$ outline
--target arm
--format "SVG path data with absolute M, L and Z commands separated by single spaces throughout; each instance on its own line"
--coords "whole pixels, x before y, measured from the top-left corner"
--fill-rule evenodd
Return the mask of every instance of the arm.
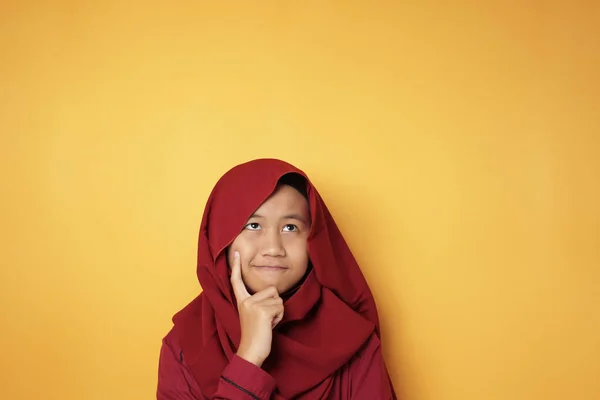
M 226 400 L 269 400 L 276 386 L 274 378 L 259 367 L 251 363 L 236 355 L 233 358 L 222 374 L 218 387 L 213 399 Z
M 219 382 L 216 392 L 211 399 L 216 400 L 269 400 L 275 388 L 275 381 L 268 373 L 255 365 L 239 357 L 235 356 L 224 370 Z M 167 340 L 163 340 L 160 357 L 157 396 L 157 400 L 208 400 L 209 398 L 203 396 L 197 383 L 181 356 L 181 353 L 176 351 Z
M 395 400 L 396 398 L 383 358 L 381 351 L 381 344 L 377 336 L 373 334 L 358 355 L 351 364 L 349 370 L 351 385 L 351 400 Z

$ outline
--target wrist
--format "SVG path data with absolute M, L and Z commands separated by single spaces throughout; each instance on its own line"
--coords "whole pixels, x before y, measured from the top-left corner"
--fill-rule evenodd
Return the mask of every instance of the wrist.
M 257 367 L 261 367 L 264 361 L 264 359 L 248 353 L 243 351 L 239 351 L 235 354 L 239 357 L 257 366 Z

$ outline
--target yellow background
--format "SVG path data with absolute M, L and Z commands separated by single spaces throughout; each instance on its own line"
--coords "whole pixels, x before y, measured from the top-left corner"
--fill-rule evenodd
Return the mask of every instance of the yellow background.
M 63 1 L 53 3 L 4 1 L 0 7 L 1 334 L 0 349 L 0 399 L 153 399 L 160 340 L 170 327 L 170 317 L 196 295 L 195 258 L 197 233 L 206 196 L 220 175 L 233 165 L 256 157 L 279 157 L 295 164 L 310 174 L 335 216 L 374 291 L 383 321 L 385 356 L 399 395 L 410 400 L 600 399 L 600 3 L 547 1 L 442 2 L 280 1 L 167 2 Z

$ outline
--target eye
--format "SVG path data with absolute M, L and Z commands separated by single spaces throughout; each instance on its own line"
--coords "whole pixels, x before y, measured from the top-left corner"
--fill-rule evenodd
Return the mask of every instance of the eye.
M 284 226 L 284 232 L 294 232 L 299 230 L 299 229 L 296 225 L 292 224 L 288 224 Z
M 245 229 L 252 230 L 259 230 L 260 228 L 260 224 L 255 222 L 251 223 L 248 223 L 245 227 Z

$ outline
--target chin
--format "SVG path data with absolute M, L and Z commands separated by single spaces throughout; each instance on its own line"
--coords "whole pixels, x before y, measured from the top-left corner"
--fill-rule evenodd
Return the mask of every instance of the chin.
M 248 290 L 249 289 L 254 293 L 258 292 L 267 288 L 273 286 L 277 288 L 279 294 L 280 294 L 284 291 L 288 290 L 286 286 L 281 284 L 277 282 L 272 282 L 264 281 L 262 282 L 257 282 L 250 285 L 248 285 Z

